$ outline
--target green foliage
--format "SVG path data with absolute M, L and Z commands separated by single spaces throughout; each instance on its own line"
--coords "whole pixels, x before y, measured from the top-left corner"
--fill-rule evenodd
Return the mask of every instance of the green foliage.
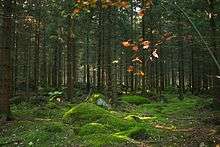
M 48 107 L 46 108 L 53 109 L 58 108 L 58 105 L 56 103 L 52 102 L 48 102 L 46 106 Z
M 49 135 L 43 131 L 29 131 L 31 132 L 26 132 L 26 133 L 23 137 L 25 138 L 26 142 L 28 142 L 29 145 L 36 144 L 42 144 L 48 140 L 50 139 L 50 135 Z
M 107 100 L 105 96 L 103 94 L 99 93 L 94 93 L 88 98 L 88 102 L 96 103 L 98 99 L 102 99 L 106 101 Z
M 142 104 L 150 103 L 150 101 L 146 98 L 141 96 L 133 95 L 127 95 L 129 96 L 124 96 L 120 97 L 121 100 L 131 104 L 139 105 Z
M 63 97 L 64 93 L 61 91 L 52 91 L 54 92 L 50 92 L 48 93 L 49 97 L 49 101 L 52 101 L 56 99 L 57 98 Z
M 54 132 L 52 133 L 61 132 L 63 131 L 63 124 L 59 122 L 55 122 L 51 123 L 44 127 L 44 130 L 48 132 Z

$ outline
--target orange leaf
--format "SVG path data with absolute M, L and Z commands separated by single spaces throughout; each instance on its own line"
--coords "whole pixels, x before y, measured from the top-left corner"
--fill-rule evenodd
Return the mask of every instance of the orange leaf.
M 139 13 L 138 11 L 138 15 L 141 17 L 143 17 L 145 14 L 145 9 L 142 9 L 142 11 L 141 9 Z
M 131 73 L 134 71 L 134 66 L 129 66 L 127 70 L 130 74 Z
M 139 72 L 135 74 L 140 77 L 144 77 L 144 75 L 145 75 L 143 71 L 139 71 Z
M 132 47 L 133 52 L 134 51 L 138 51 L 139 49 L 137 45 L 136 45 Z
M 75 8 L 73 11 L 74 14 L 79 14 L 81 10 L 79 8 Z
M 124 47 L 129 47 L 130 45 L 131 44 L 127 41 L 123 41 L 122 44 Z

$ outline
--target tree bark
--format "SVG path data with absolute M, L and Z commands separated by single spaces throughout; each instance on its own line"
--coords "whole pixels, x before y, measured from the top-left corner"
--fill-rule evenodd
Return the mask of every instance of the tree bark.
M 2 114 L 3 121 L 4 120 L 8 120 L 10 117 L 10 104 L 9 100 L 12 95 L 12 74 L 11 55 L 11 46 L 12 42 L 11 38 L 12 28 L 12 0 L 4 0 L 3 3 L 4 7 L 3 8 L 3 31 L 2 33 L 4 37 L 2 39 L 2 46 L 0 49 L 0 114 Z

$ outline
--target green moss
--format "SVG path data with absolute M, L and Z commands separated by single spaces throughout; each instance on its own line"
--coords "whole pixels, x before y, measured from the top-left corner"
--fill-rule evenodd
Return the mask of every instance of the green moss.
M 110 134 L 112 131 L 111 127 L 109 126 L 98 123 L 89 123 L 87 124 L 82 127 L 81 128 L 79 134 L 81 136 L 89 135 L 94 134 Z
M 124 118 L 125 119 L 130 121 L 141 122 L 151 120 L 153 120 L 157 118 L 155 117 L 143 116 L 133 115 L 129 115 Z
M 46 108 L 53 109 L 59 108 L 58 107 L 58 105 L 56 103 L 52 102 L 48 102 L 46 106 L 48 107 Z
M 74 107 L 65 113 L 63 117 L 64 121 L 69 123 L 73 124 L 77 122 L 84 124 L 95 121 L 98 119 L 103 118 L 101 117 L 106 117 L 106 115 L 110 115 L 108 111 L 95 105 L 96 104 L 88 103 L 82 103 Z
M 18 140 L 22 142 L 23 146 L 27 146 L 31 144 L 35 146 L 92 146 L 96 147 L 105 146 L 137 146 L 140 140 L 155 141 L 159 140 L 160 141 L 168 140 L 173 136 L 178 139 L 187 136 L 188 132 L 184 132 L 171 131 L 170 128 L 172 129 L 191 128 L 193 124 L 189 123 L 189 119 L 181 119 L 190 116 L 190 122 L 198 121 L 197 117 L 205 118 L 211 115 L 211 113 L 203 116 L 198 110 L 199 108 L 204 107 L 206 103 L 203 99 L 196 97 L 187 97 L 182 101 L 178 100 L 175 95 L 167 95 L 168 103 L 155 103 L 146 104 L 146 103 L 137 106 L 129 104 L 128 102 L 122 101 L 120 107 L 125 107 L 127 108 L 114 111 L 107 110 L 98 106 L 93 103 L 89 103 L 73 104 L 63 103 L 57 107 L 49 107 L 55 104 L 42 105 L 40 106 L 32 105 L 27 102 L 16 105 L 12 105 L 11 110 L 18 120 L 12 123 L 10 123 L 4 126 L 0 125 L 0 130 L 4 130 L 3 134 L 0 131 L 0 144 L 11 142 Z M 219 128 L 215 128 L 218 135 L 219 133 Z M 68 123 L 63 123 L 62 119 L 66 122 Z
M 63 124 L 58 122 L 55 122 L 51 123 L 45 126 L 44 129 L 45 131 L 50 132 L 56 133 L 57 132 L 62 132 L 63 130 Z
M 121 100 L 131 104 L 139 105 L 142 104 L 150 103 L 150 101 L 146 98 L 141 96 L 133 95 L 126 95 L 128 96 L 124 96 L 120 97 Z
M 39 145 L 44 143 L 48 140 L 49 140 L 51 136 L 47 133 L 43 132 L 45 131 L 36 130 L 36 131 L 25 132 L 27 133 L 23 136 L 25 140 L 25 142 L 33 144 L 39 144 Z
M 121 136 L 125 136 L 132 139 L 139 140 L 146 140 L 149 136 L 147 132 L 147 129 L 143 127 L 137 126 L 136 127 L 129 129 L 129 130 L 117 133 L 115 134 Z
M 112 112 L 106 110 L 94 104 L 90 103 L 81 103 L 65 113 L 63 117 L 64 121 L 64 122 L 76 125 L 82 126 L 88 123 L 98 123 L 108 125 L 113 127 L 111 128 L 122 129 L 126 129 L 133 125 L 132 122 L 130 122 L 120 117 L 119 114 Z
M 83 140 L 83 144 L 87 146 L 97 147 L 110 146 L 120 146 L 118 145 L 127 141 L 127 139 L 123 138 L 122 137 L 110 134 L 94 134 L 90 135 L 87 135 L 79 138 L 82 140 Z
M 95 93 L 93 94 L 89 97 L 88 102 L 95 103 L 96 103 L 98 99 L 102 99 L 106 101 L 107 100 L 105 96 L 103 94 L 99 93 Z

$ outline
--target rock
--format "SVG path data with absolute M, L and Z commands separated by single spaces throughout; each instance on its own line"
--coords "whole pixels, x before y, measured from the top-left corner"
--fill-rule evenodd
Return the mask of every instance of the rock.
M 110 105 L 104 100 L 100 98 L 96 101 L 96 104 L 99 106 L 101 106 L 109 109 L 110 107 Z

